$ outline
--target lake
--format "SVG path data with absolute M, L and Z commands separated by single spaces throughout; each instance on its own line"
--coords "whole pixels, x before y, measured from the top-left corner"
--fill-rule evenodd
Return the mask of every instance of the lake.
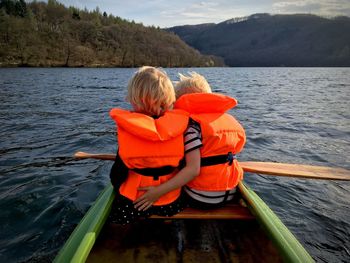
M 77 151 L 114 153 L 116 149 L 114 122 L 109 118 L 109 110 L 113 107 L 129 107 L 125 100 L 127 83 L 136 69 L 32 68 L 0 69 L 0 132 L 1 136 L 0 149 L 0 210 L 0 262 L 50 262 L 99 193 L 109 181 L 111 162 L 94 160 L 73 160 L 72 155 Z M 195 71 L 205 76 L 214 91 L 235 97 L 240 104 L 230 112 L 241 122 L 247 133 L 247 144 L 238 158 L 243 161 L 265 161 L 295 163 L 350 168 L 350 68 L 178 68 L 180 69 L 165 69 L 173 81 L 178 79 L 177 73 Z M 296 236 L 317 262 L 350 262 L 350 182 L 287 178 L 246 173 L 245 180 L 265 201 Z

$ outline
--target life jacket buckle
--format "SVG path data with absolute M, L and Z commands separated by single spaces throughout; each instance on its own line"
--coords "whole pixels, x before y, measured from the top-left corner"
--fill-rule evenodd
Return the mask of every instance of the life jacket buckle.
M 231 165 L 232 165 L 234 159 L 236 159 L 236 155 L 231 152 L 228 152 L 227 159 L 227 160 L 230 166 Z

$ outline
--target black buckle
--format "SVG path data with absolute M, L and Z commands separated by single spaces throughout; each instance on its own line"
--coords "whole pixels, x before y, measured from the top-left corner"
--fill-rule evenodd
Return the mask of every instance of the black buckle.
M 234 159 L 236 159 L 236 155 L 231 152 L 228 152 L 227 159 L 227 160 L 230 166 L 231 165 L 232 165 Z

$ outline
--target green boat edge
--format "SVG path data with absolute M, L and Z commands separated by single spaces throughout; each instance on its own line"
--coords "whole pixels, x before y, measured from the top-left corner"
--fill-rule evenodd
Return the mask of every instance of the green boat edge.
M 59 252 L 53 262 L 58 263 L 69 262 L 76 263 L 85 262 L 97 238 L 107 219 L 111 209 L 114 197 L 114 192 L 112 184 L 108 184 L 99 196 L 72 233 L 69 238 Z M 241 193 L 250 211 L 255 217 L 260 225 L 276 247 L 285 262 L 299 262 L 306 263 L 314 261 L 309 254 L 296 238 L 282 222 L 277 216 L 257 194 L 241 181 L 238 186 Z
M 257 194 L 251 189 L 243 183 L 241 182 L 238 186 L 243 197 L 247 204 L 250 211 L 255 217 L 260 225 L 276 247 L 285 262 L 291 263 L 298 262 L 302 263 L 315 262 L 308 252 L 305 249 L 297 239 L 283 223 L 277 216 Z
M 83 218 L 74 230 L 59 252 L 55 258 L 53 262 L 59 263 L 76 262 L 85 262 L 97 238 L 107 219 L 111 209 L 114 198 L 114 193 L 113 186 L 110 184 L 105 187 L 105 188 L 100 194 L 94 203 L 87 212 Z

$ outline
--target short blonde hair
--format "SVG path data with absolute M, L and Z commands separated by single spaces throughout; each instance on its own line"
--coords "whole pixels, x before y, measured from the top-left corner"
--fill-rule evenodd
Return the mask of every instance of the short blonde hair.
M 179 72 L 180 79 L 181 80 L 177 82 L 175 86 L 176 93 L 176 97 L 178 98 L 185 94 L 192 93 L 212 93 L 211 88 L 206 79 L 201 75 L 195 72 L 189 72 L 189 76 L 186 76 L 180 73 Z
M 173 85 L 171 81 L 165 72 L 157 68 L 152 67 L 148 66 L 144 66 L 139 68 L 139 69 L 130 80 L 128 86 L 128 90 L 127 99 L 133 106 L 135 111 L 140 112 L 146 114 L 150 116 L 158 116 L 162 115 L 165 111 L 171 109 L 176 99 Z

